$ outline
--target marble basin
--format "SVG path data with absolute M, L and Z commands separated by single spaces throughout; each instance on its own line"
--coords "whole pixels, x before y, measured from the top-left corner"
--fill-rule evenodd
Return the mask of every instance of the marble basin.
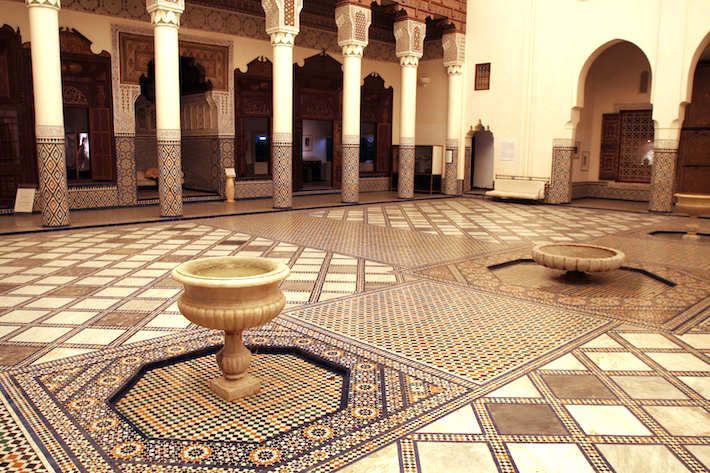
M 687 233 L 683 238 L 698 239 L 699 235 L 697 233 L 699 229 L 698 217 L 703 214 L 710 214 L 710 195 L 704 194 L 690 194 L 678 193 L 673 195 L 676 197 L 676 208 L 685 213 L 689 214 L 690 218 L 687 228 Z
M 278 285 L 289 275 L 289 269 L 286 265 L 264 258 L 228 256 L 195 259 L 181 264 L 172 271 L 172 277 L 184 286 L 184 292 L 178 301 L 178 306 L 183 315 L 192 322 L 203 327 L 224 331 L 225 344 L 216 357 L 222 376 L 209 382 L 210 389 L 221 398 L 230 401 L 257 393 L 259 389 L 259 380 L 248 373 L 252 353 L 243 345 L 242 333 L 246 329 L 266 324 L 279 314 L 285 305 L 285 298 Z
M 548 243 L 535 246 L 532 251 L 532 256 L 535 262 L 548 268 L 562 270 L 572 273 L 601 272 L 612 271 L 621 267 L 626 258 L 624 253 L 615 249 L 595 245 L 572 243 Z

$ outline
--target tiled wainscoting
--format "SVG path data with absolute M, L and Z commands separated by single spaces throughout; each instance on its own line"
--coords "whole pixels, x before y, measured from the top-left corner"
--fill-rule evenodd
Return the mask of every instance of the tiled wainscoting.
M 609 181 L 586 181 L 582 182 L 574 182 L 572 185 L 572 199 L 589 198 L 600 198 L 635 201 L 649 201 L 650 184 L 638 183 L 625 183 Z

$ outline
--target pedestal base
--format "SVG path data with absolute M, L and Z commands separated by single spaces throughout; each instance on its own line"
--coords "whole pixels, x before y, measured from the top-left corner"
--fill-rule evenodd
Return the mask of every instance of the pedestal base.
M 226 401 L 230 402 L 236 399 L 247 397 L 258 393 L 260 389 L 260 381 L 255 377 L 247 374 L 236 380 L 228 380 L 222 376 L 218 378 L 214 379 L 209 382 L 209 388 L 218 396 Z

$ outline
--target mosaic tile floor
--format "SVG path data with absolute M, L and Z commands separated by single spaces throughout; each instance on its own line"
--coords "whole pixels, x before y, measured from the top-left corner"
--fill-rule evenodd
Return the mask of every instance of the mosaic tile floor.
M 0 471 L 110 471 L 143 472 L 222 471 L 430 473 L 435 472 L 705 472 L 710 466 L 710 244 L 648 235 L 653 230 L 682 230 L 684 218 L 561 207 L 522 205 L 458 198 L 223 218 L 0 237 L 0 467 Z M 289 305 L 271 325 L 248 333 L 245 342 L 256 349 L 254 372 L 270 385 L 256 398 L 225 407 L 206 390 L 204 381 L 218 374 L 213 356 L 221 337 L 193 326 L 179 314 L 175 303 L 181 288 L 168 277 L 172 267 L 195 256 L 258 255 L 277 259 L 291 266 L 292 276 L 282 284 Z M 594 241 L 624 250 L 629 257 L 626 270 L 575 282 L 527 262 L 533 242 Z

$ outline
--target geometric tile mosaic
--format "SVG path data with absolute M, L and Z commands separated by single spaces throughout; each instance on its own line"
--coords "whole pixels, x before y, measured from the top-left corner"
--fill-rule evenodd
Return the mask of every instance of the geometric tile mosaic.
M 532 361 L 546 353 L 607 325 L 608 321 L 570 310 L 515 300 L 507 297 L 429 281 L 420 281 L 368 293 L 331 303 L 315 305 L 290 311 L 289 315 L 382 350 L 441 369 L 451 374 L 479 383 L 485 382 Z
M 636 271 L 621 270 L 608 274 L 588 274 L 582 279 L 570 279 L 561 271 L 544 268 L 531 261 L 529 248 L 495 252 L 487 255 L 417 269 L 414 274 L 435 280 L 462 285 L 497 294 L 506 294 L 519 299 L 564 307 L 604 317 L 613 318 L 658 328 L 675 329 L 682 327 L 689 328 L 705 319 L 710 313 L 708 291 L 710 287 L 710 278 L 704 278 L 698 274 L 673 267 L 630 260 L 625 264 Z M 657 276 L 670 283 L 663 282 L 653 277 Z
M 320 472 L 333 471 L 356 458 L 390 443 L 406 432 L 421 426 L 466 392 L 465 386 L 430 373 L 419 373 L 411 362 L 387 359 L 372 351 L 356 349 L 323 332 L 307 328 L 294 321 L 279 318 L 269 326 L 249 333 L 246 337 L 247 344 L 255 347 L 274 347 L 278 350 L 294 349 L 320 362 L 342 367 L 349 373 L 345 396 L 340 395 L 344 379 L 339 376 L 332 389 L 322 385 L 323 369 L 309 362 L 302 366 L 302 376 L 311 375 L 300 391 L 290 384 L 269 390 L 232 408 L 229 419 L 209 417 L 216 412 L 208 406 L 222 403 L 208 391 L 182 391 L 172 396 L 163 390 L 182 380 L 167 381 L 160 367 L 147 385 L 136 384 L 137 392 L 127 391 L 132 408 L 128 419 L 114 408 L 111 401 L 114 394 L 146 364 L 171 359 L 170 363 L 185 363 L 180 357 L 195 351 L 213 350 L 223 337 L 207 330 L 147 341 L 139 346 L 127 346 L 85 354 L 75 358 L 8 370 L 0 374 L 1 389 L 13 404 L 13 411 L 32 432 L 55 468 L 60 471 L 150 471 L 151 465 L 174 472 L 197 466 L 202 471 L 262 471 L 271 467 L 283 471 Z M 254 407 L 266 408 L 272 403 L 282 409 L 279 416 L 244 416 Z M 195 368 L 195 364 L 189 361 L 177 369 L 190 374 Z M 274 380 L 257 365 L 256 371 L 263 381 Z M 205 370 L 204 377 L 216 374 L 216 365 Z M 321 393 L 304 392 L 317 384 L 321 386 Z M 182 416 L 191 411 L 197 422 L 189 422 Z M 205 366 L 215 364 L 211 353 L 205 360 Z M 119 398 L 118 409 L 125 415 L 126 411 Z M 169 439 L 153 437 L 158 430 Z M 294 359 L 277 362 L 293 365 Z
M 339 410 L 347 392 L 347 373 L 288 351 L 266 352 L 258 347 L 251 347 L 257 354 L 252 357 L 250 372 L 259 378 L 261 389 L 257 395 L 229 402 L 217 397 L 209 390 L 208 382 L 220 375 L 213 351 L 180 362 L 152 368 L 141 374 L 134 385 L 123 388 L 113 401 L 115 408 L 139 430 L 148 437 L 180 440 L 260 442 Z
M 681 231 L 686 219 L 647 214 L 503 203 L 465 197 L 305 211 L 0 237 L 0 471 L 109 471 L 178 473 L 183 471 L 376 472 L 603 472 L 705 472 L 710 466 L 708 403 L 710 396 L 710 262 L 707 244 L 649 235 L 653 230 Z M 196 257 L 232 254 L 266 256 L 290 265 L 292 275 L 282 284 L 288 307 L 267 327 L 246 333 L 246 343 L 255 348 L 254 371 L 274 388 L 261 391 L 263 413 L 245 416 L 249 403 L 226 407 L 208 392 L 204 382 L 218 375 L 214 355 L 194 356 L 193 351 L 213 350 L 222 338 L 192 325 L 176 310 L 180 287 L 168 274 L 175 265 Z M 556 273 L 525 263 L 488 269 L 493 265 L 530 257 L 531 243 L 544 241 L 593 241 L 625 251 L 628 266 L 640 270 L 589 276 L 584 285 L 570 285 Z M 118 391 L 128 408 L 126 418 L 109 402 Z M 655 274 L 675 284 L 670 286 L 648 275 Z M 137 384 L 123 393 L 121 388 L 136 378 Z M 137 379 L 142 366 L 154 368 Z

